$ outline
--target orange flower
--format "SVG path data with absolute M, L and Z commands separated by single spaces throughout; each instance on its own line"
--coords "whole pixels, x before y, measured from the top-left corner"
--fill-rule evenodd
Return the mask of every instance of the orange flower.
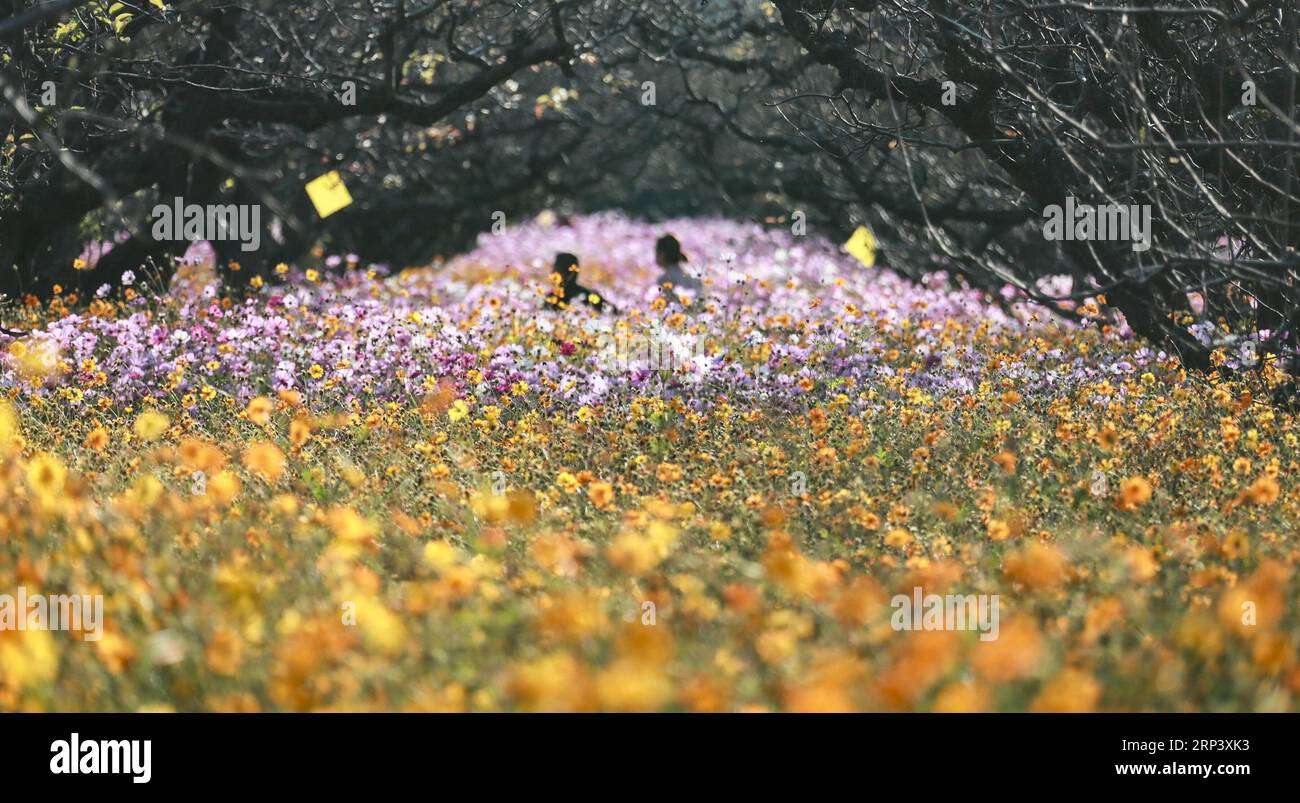
M 1084 671 L 1071 668 L 1065 668 L 1044 685 L 1032 705 L 1032 711 L 1043 713 L 1088 713 L 1093 711 L 1101 693 L 1101 687 L 1092 675 Z
M 894 528 L 884 537 L 884 542 L 887 546 L 897 548 L 903 547 L 912 542 L 913 538 L 911 534 L 906 530 L 901 528 Z
M 864 663 L 854 655 L 828 651 L 814 659 L 814 664 L 809 668 L 807 681 L 786 686 L 783 691 L 783 709 L 789 712 L 812 713 L 829 713 L 852 712 L 858 709 L 853 692 L 854 687 L 858 686 L 865 671 Z
M 298 448 L 305 444 L 310 439 L 311 433 L 311 427 L 310 422 L 302 418 L 296 418 L 290 423 L 289 430 L 289 438 L 294 447 Z
M 85 447 L 94 451 L 100 451 L 108 445 L 109 439 L 109 435 L 107 431 L 104 427 L 100 426 L 93 429 L 86 437 L 84 443 Z
M 1113 425 L 1107 424 L 1098 432 L 1097 439 L 1098 443 L 1103 449 L 1112 450 L 1119 444 L 1119 434 Z
M 1016 455 L 1007 451 L 1003 451 L 992 458 L 993 462 L 997 464 L 1006 474 L 1010 475 L 1016 473 L 1017 460 Z
M 234 676 L 242 663 L 243 647 L 241 640 L 234 632 L 225 628 L 219 628 L 212 636 L 205 650 L 205 658 L 210 669 L 219 675 Z
M 1127 510 L 1135 510 L 1150 500 L 1152 496 L 1152 486 L 1146 478 L 1139 476 L 1134 476 L 1126 479 L 1122 482 L 1118 497 L 1118 503 L 1121 508 Z
M 1256 505 L 1266 506 L 1275 503 L 1280 495 L 1280 489 L 1278 483 L 1271 477 L 1264 475 L 1254 481 L 1247 491 L 1247 498 Z
M 941 689 L 935 697 L 930 710 L 935 713 L 978 713 L 988 711 L 991 705 L 987 689 L 975 683 L 967 682 L 955 682 Z
M 1031 589 L 1049 589 L 1064 583 L 1067 578 L 1067 561 L 1058 549 L 1045 544 L 1032 543 L 1025 549 L 1007 556 L 1004 567 L 1007 576 Z
M 905 641 L 900 656 L 877 678 L 875 692 L 889 709 L 902 710 L 911 708 L 925 692 L 945 676 L 959 657 L 961 640 L 956 632 L 944 630 L 931 630 L 911 633 Z
M 612 485 L 606 482 L 593 482 L 588 489 L 588 497 L 596 507 L 603 509 L 611 504 L 614 498 L 614 491 Z
M 1016 619 L 1001 626 L 999 637 L 993 641 L 978 641 L 971 659 L 972 666 L 980 677 L 992 683 L 1001 683 L 1030 676 L 1036 671 L 1044 653 L 1042 638 L 1033 623 L 1027 619 Z
M 1130 577 L 1141 582 L 1149 581 L 1159 570 L 1159 566 L 1151 550 L 1143 546 L 1135 545 L 1128 548 L 1125 553 L 1125 558 L 1130 570 Z
M 886 593 L 875 580 L 868 576 L 861 576 L 851 581 L 843 591 L 834 605 L 834 614 L 844 625 L 863 626 L 886 607 Z
M 657 477 L 660 482 L 674 482 L 680 480 L 682 476 L 682 472 L 680 466 L 672 463 L 663 462 L 658 465 L 657 472 Z
M 258 442 L 248 447 L 243 454 L 243 461 L 246 468 L 250 471 L 261 476 L 268 482 L 273 484 L 279 479 L 283 472 L 285 460 L 283 452 L 273 444 L 266 442 Z

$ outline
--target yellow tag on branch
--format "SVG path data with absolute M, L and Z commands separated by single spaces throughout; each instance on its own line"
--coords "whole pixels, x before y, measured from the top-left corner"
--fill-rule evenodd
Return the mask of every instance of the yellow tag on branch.
M 319 216 L 323 219 L 347 207 L 354 202 L 338 171 L 332 171 L 306 184 L 306 191 Z
M 866 226 L 860 226 L 853 234 L 844 246 L 848 253 L 857 259 L 867 267 L 874 267 L 877 244 L 873 235 Z

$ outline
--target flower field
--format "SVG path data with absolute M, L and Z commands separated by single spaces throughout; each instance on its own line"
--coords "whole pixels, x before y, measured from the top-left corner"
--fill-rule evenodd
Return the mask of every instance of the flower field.
M 1123 330 L 1078 322 L 1101 314 L 1099 298 L 1059 316 L 1010 297 L 997 300 L 864 267 L 833 244 L 748 224 L 703 219 L 651 225 L 610 214 L 518 225 L 441 266 L 397 271 L 336 256 L 223 296 L 194 267 L 171 297 L 155 298 L 143 277 L 123 294 L 27 311 L 40 330 L 2 344 L 0 420 L 0 592 L 104 595 L 102 634 L 0 629 L 0 711 L 524 710 L 529 711 L 1267 711 L 1300 709 L 1296 421 L 1267 403 L 1271 368 L 1244 384 L 1191 374 Z M 890 599 L 918 587 L 936 593 L 999 595 L 1000 632 L 894 629 Z M 708 279 L 700 296 L 665 300 L 655 288 L 654 240 L 669 230 Z M 619 307 L 619 316 L 548 304 L 550 260 L 561 250 L 580 255 L 583 281 Z

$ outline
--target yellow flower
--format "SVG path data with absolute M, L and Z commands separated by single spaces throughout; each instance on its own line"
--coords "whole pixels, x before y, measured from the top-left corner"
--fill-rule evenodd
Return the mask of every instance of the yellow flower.
M 401 618 L 379 600 L 366 596 L 351 600 L 355 607 L 356 624 L 360 627 L 366 647 L 383 655 L 392 656 L 399 654 L 404 648 L 408 638 L 408 632 Z
M 241 483 L 237 476 L 229 471 L 221 471 L 206 481 L 206 496 L 219 506 L 224 507 L 230 505 L 238 496 L 241 490 Z
M 1002 541 L 1010 537 L 1010 527 L 1006 522 L 999 519 L 990 519 L 987 524 L 987 532 L 990 539 L 994 541 Z
M 458 558 L 455 546 L 444 540 L 433 540 L 426 543 L 422 553 L 424 561 L 439 572 L 444 572 L 457 564 Z
M 166 489 L 158 478 L 150 474 L 141 474 L 132 482 L 127 496 L 143 509 L 147 509 L 156 505 L 163 495 Z
M 636 712 L 655 711 L 671 701 L 673 692 L 671 683 L 663 669 L 652 664 L 626 659 L 620 659 L 596 676 L 595 685 L 596 693 L 602 708 L 609 711 Z
M 350 507 L 343 506 L 332 509 L 329 516 L 329 526 L 335 537 L 341 541 L 354 544 L 367 542 L 375 538 L 379 532 L 379 528 L 377 524 L 362 516 Z
M 517 490 L 512 492 L 507 496 L 508 506 L 507 516 L 512 523 L 519 525 L 525 525 L 534 521 L 537 515 L 537 502 L 533 492 L 526 490 Z
M 269 399 L 262 396 L 258 396 L 249 401 L 246 410 L 247 418 L 258 426 L 262 426 L 268 423 L 274 410 L 274 403 Z
M 627 532 L 616 537 L 606 549 L 606 557 L 611 564 L 622 571 L 634 575 L 644 575 L 659 564 L 663 555 L 650 538 Z
M 133 430 L 136 436 L 141 440 L 146 442 L 157 440 L 166 430 L 171 422 L 166 415 L 155 411 L 146 411 L 137 416 L 134 423 Z
M 565 493 L 573 493 L 579 486 L 579 482 L 576 476 L 568 471 L 562 471 L 557 475 L 556 482 Z
M 67 474 L 67 470 L 57 456 L 42 452 L 33 458 L 27 468 L 27 482 L 30 488 L 40 497 L 48 500 L 57 497 L 64 489 Z
M 8 449 L 12 438 L 17 432 L 16 418 L 11 407 L 7 402 L 0 400 L 0 451 L 4 451 Z
M 569 712 L 586 710 L 590 707 L 587 675 L 583 664 L 567 653 L 557 653 L 515 667 L 508 676 L 507 691 L 524 710 L 542 712 Z
M 13 630 L 0 630 L 0 689 L 10 686 L 20 690 L 53 680 L 57 676 L 59 659 L 56 642 L 50 632 L 44 629 L 28 629 L 23 631 Z M 23 611 L 18 614 L 26 616 L 29 612 Z

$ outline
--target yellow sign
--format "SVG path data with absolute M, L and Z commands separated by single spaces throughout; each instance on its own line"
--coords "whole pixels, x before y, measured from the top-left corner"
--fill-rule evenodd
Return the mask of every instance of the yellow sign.
M 856 258 L 867 267 L 873 267 L 875 263 L 875 257 L 877 245 L 875 238 L 866 226 L 860 226 L 849 239 L 844 246 L 848 253 Z
M 353 200 L 344 183 L 340 174 L 336 171 L 332 171 L 306 184 L 306 191 L 317 212 L 321 218 L 326 218 L 352 204 Z

